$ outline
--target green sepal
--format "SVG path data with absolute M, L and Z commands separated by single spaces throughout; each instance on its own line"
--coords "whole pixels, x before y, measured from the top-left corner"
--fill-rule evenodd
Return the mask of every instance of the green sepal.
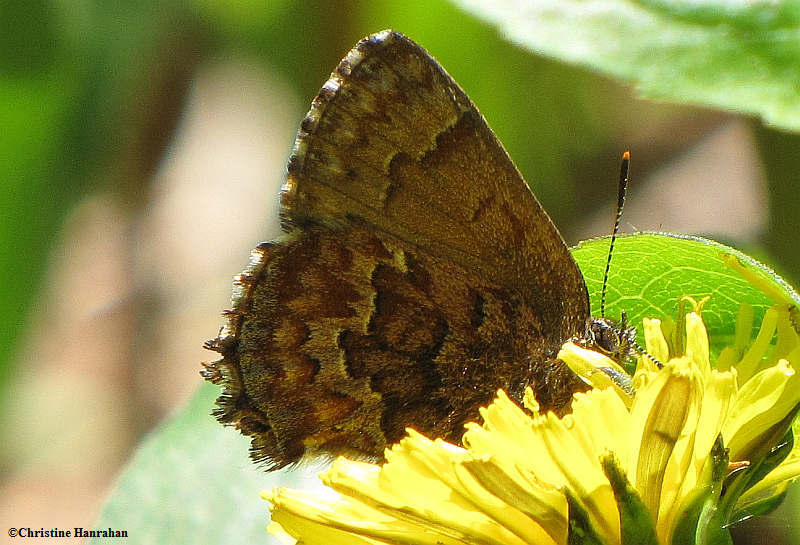
M 717 498 L 713 493 L 710 486 L 695 489 L 692 497 L 685 505 L 683 512 L 678 518 L 671 540 L 672 545 L 684 545 L 688 544 L 703 545 L 732 545 L 732 539 L 726 524 L 723 520 L 728 518 L 718 509 L 716 502 Z
M 729 501 L 734 502 L 729 519 L 729 523 L 734 524 L 755 516 L 767 514 L 779 506 L 783 502 L 789 482 L 778 482 L 773 487 L 756 497 L 751 499 L 746 503 L 738 501 L 742 494 L 735 494 L 735 497 L 725 498 Z M 781 463 L 782 463 L 791 452 L 794 444 L 793 431 L 789 429 L 779 443 L 756 465 L 747 469 L 747 474 L 741 478 L 745 479 L 741 484 L 742 493 L 763 479 Z M 728 477 L 729 482 L 733 485 L 734 477 Z
M 724 446 L 721 436 L 718 436 L 710 452 L 710 463 L 704 467 L 703 474 L 701 480 L 706 481 L 704 485 L 696 487 L 692 495 L 685 502 L 682 512 L 677 518 L 671 541 L 673 545 L 695 544 L 700 545 L 728 545 L 732 543 L 730 534 L 725 527 L 726 520 L 720 520 L 723 515 L 718 508 L 718 504 L 723 488 L 723 482 L 728 472 L 729 459 L 727 450 Z
M 794 437 L 793 432 L 790 428 L 775 446 L 762 458 L 760 463 L 753 469 L 746 490 L 763 479 L 789 456 L 794 446 Z M 790 415 L 790 419 L 793 420 L 797 409 L 797 407 Z
M 563 489 L 569 506 L 568 535 L 568 545 L 606 545 L 592 525 L 587 511 L 582 507 L 577 499 L 568 489 Z
M 796 406 L 784 419 L 769 430 L 777 439 L 766 438 L 763 442 L 761 448 L 755 451 L 750 466 L 743 471 L 736 472 L 728 475 L 724 482 L 720 509 L 727 513 L 729 521 L 733 519 L 735 511 L 740 511 L 736 507 L 738 500 L 746 490 L 762 479 L 788 456 L 793 446 L 793 435 L 790 427 L 798 409 Z
M 731 526 L 757 516 L 765 515 L 770 513 L 780 506 L 786 496 L 788 487 L 790 483 L 786 482 L 782 482 L 775 486 L 770 493 L 766 494 L 762 498 L 743 505 L 737 505 L 735 511 L 729 519 L 728 525 Z
M 791 449 L 780 448 L 790 434 L 792 424 L 800 407 L 799 403 L 780 421 L 755 438 L 753 442 L 742 449 L 742 458 L 750 461 L 756 478 L 750 481 L 749 487 L 760 479 L 780 463 L 789 453 Z M 767 464 L 767 470 L 761 470 L 761 466 Z M 783 458 L 778 459 L 782 454 Z M 791 440 L 793 445 L 793 435 Z
M 710 469 L 711 471 L 711 483 L 715 488 L 716 495 L 720 495 L 724 486 L 724 480 L 729 474 L 728 468 L 730 460 L 728 450 L 725 448 L 723 439 L 720 433 L 716 439 L 709 454 L 711 461 Z
M 621 541 L 623 545 L 658 545 L 658 539 L 651 515 L 641 498 L 629 481 L 613 455 L 609 454 L 601 458 L 601 463 L 603 470 L 611 485 L 620 515 Z

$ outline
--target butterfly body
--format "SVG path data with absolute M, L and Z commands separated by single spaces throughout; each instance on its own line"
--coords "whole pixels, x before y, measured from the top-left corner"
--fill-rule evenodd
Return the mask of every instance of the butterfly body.
M 395 31 L 385 31 L 364 39 L 344 58 L 316 98 L 299 131 L 281 197 L 283 237 L 255 248 L 251 265 L 239 278 L 227 329 L 206 345 L 224 356 L 207 367 L 203 376 L 224 386 L 215 415 L 252 437 L 252 456 L 272 470 L 311 454 L 348 454 L 376 458 L 410 426 L 430 435 L 458 442 L 465 423 L 502 388 L 519 399 L 526 386 L 532 386 L 542 406 L 562 411 L 582 382 L 554 357 L 564 340 L 585 335 L 589 308 L 584 280 L 559 233 L 474 105 L 441 66 L 418 45 Z

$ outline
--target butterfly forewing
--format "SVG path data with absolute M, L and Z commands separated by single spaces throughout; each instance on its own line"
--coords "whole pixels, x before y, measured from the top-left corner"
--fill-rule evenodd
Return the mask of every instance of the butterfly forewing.
M 454 262 L 477 275 L 489 277 L 502 286 L 517 290 L 538 309 L 549 331 L 581 333 L 589 310 L 583 279 L 562 238 L 475 106 L 442 67 L 419 46 L 396 32 L 384 31 L 362 41 L 340 64 L 313 105 L 298 136 L 284 194 L 285 216 L 290 224 L 320 223 L 330 225 L 359 222 L 379 232 L 388 233 L 431 255 Z

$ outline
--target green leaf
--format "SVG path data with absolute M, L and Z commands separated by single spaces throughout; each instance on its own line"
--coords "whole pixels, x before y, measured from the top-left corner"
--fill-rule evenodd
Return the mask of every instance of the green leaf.
M 766 290 L 783 302 L 800 303 L 800 296 L 778 275 L 757 261 L 734 249 L 706 239 L 663 233 L 638 233 L 619 237 L 616 242 L 609 276 L 605 315 L 617 320 L 625 310 L 632 325 L 639 325 L 644 317 L 662 318 L 676 315 L 679 299 L 685 294 L 698 300 L 710 295 L 708 303 L 703 307 L 703 318 L 710 335 L 712 352 L 716 354 L 725 346 L 733 344 L 735 323 L 740 304 L 748 302 L 754 309 L 753 335 L 755 335 L 766 310 L 776 302 L 762 291 Z M 609 241 L 607 237 L 583 242 L 573 248 L 573 255 L 582 270 L 590 296 L 593 315 L 600 316 L 600 295 L 607 256 Z M 741 275 L 742 270 L 761 285 L 756 287 Z
M 220 388 L 205 383 L 186 407 L 168 423 L 151 434 L 139 447 L 133 459 L 122 475 L 95 528 L 110 528 L 128 531 L 131 543 L 160 543 L 178 545 L 192 543 L 261 544 L 278 543 L 265 529 L 269 519 L 267 502 L 260 498 L 259 493 L 279 484 L 301 488 L 313 487 L 312 482 L 302 482 L 305 476 L 302 472 L 275 472 L 267 474 L 253 464 L 248 455 L 249 441 L 235 430 L 221 426 L 209 414 Z M 90 543 L 108 543 L 100 537 Z
M 800 4 L 797 0 L 738 2 L 719 0 L 640 0 L 636 2 L 617 0 L 563 0 L 482 2 L 478 0 L 457 0 L 458 4 L 475 15 L 498 26 L 510 40 L 540 54 L 597 70 L 632 83 L 644 97 L 683 103 L 705 105 L 761 116 L 767 124 L 795 131 L 800 130 L 800 103 L 797 99 L 796 81 L 800 81 Z

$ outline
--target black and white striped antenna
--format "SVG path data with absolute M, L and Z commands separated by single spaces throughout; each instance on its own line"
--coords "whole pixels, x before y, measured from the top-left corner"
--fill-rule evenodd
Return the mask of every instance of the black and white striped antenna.
M 626 194 L 629 176 L 630 154 L 630 150 L 626 150 L 622 155 L 622 161 L 619 180 L 618 191 L 618 198 L 616 215 L 610 243 L 602 286 L 600 311 L 601 309 L 601 317 L 605 317 L 605 303 L 608 278 L 615 240 L 619 230 Z

